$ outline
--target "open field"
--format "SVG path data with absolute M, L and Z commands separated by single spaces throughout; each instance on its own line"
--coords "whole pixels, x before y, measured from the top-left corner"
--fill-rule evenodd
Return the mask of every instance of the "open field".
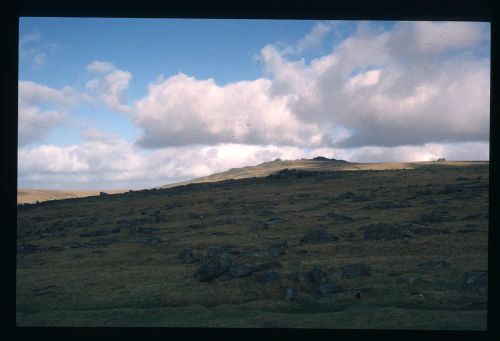
M 99 195 L 101 191 L 111 194 L 122 193 L 129 190 L 123 189 L 101 190 L 58 190 L 36 189 L 17 189 L 17 204 L 29 203 L 33 203 L 52 200 L 59 200 L 63 199 L 84 197 L 91 196 Z
M 315 171 L 311 161 L 307 170 L 287 170 L 268 176 L 90 197 L 43 202 L 39 204 L 18 206 L 17 229 L 16 320 L 19 326 L 128 326 L 413 329 L 486 330 L 487 296 L 487 269 L 489 167 L 487 162 L 441 163 L 419 163 L 407 169 L 345 171 Z M 325 161 L 321 168 L 339 166 Z

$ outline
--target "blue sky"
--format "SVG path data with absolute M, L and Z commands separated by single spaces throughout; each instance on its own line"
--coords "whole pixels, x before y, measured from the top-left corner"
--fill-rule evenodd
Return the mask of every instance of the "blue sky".
M 459 159 L 488 159 L 490 27 L 488 23 L 428 22 L 386 22 L 270 20 L 121 19 L 91 18 L 20 18 L 19 63 L 20 102 L 19 187 L 54 188 L 140 188 L 183 180 L 223 170 L 268 161 L 269 157 L 293 158 L 308 157 L 320 152 L 352 161 L 419 161 L 444 156 Z M 109 163 L 109 154 L 123 159 L 124 166 Z M 470 96 L 465 107 L 457 102 Z

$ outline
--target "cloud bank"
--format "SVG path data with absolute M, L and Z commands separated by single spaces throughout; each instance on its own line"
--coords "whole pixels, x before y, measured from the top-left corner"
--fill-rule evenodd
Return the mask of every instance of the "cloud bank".
M 129 102 L 123 95 L 132 80 L 132 74 L 116 67 L 112 62 L 95 60 L 85 67 L 93 78 L 86 83 L 86 93 L 78 95 L 72 88 L 53 89 L 33 82 L 19 82 L 19 176 L 26 184 L 49 183 L 64 188 L 71 186 L 120 187 L 136 188 L 186 180 L 233 168 L 256 164 L 277 158 L 286 159 L 310 158 L 320 155 L 356 162 L 423 161 L 443 157 L 456 160 L 489 160 L 490 71 L 489 44 L 489 24 L 452 22 L 401 22 L 386 30 L 361 22 L 354 33 L 332 46 L 329 53 L 307 61 L 299 55 L 322 45 L 329 34 L 341 35 L 341 24 L 317 23 L 309 33 L 295 43 L 281 48 L 273 44 L 265 45 L 258 54 L 264 76 L 254 80 L 244 80 L 221 85 L 210 79 L 201 79 L 180 73 L 150 83 L 145 96 Z M 30 147 L 30 143 L 43 140 L 46 133 L 61 123 L 67 115 L 67 109 L 80 97 L 102 102 L 108 110 L 125 114 L 139 131 L 138 139 L 132 142 L 104 131 L 88 129 L 82 133 L 83 144 L 64 147 L 49 145 Z

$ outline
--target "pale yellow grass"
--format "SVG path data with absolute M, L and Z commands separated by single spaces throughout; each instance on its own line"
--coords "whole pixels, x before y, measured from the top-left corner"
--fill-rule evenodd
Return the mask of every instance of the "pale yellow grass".
M 34 203 L 37 201 L 41 202 L 43 201 L 64 199 L 91 196 L 98 195 L 101 191 L 106 193 L 113 194 L 129 191 L 126 189 L 100 190 L 59 190 L 37 189 L 17 189 L 17 204 L 30 203 Z

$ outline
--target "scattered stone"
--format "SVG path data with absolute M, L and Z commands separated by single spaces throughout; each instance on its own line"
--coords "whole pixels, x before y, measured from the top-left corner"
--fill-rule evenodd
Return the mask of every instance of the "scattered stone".
M 354 264 L 351 264 L 347 265 L 342 268 L 342 278 L 352 279 L 353 278 L 365 276 L 370 276 L 371 272 L 370 268 L 363 263 L 358 263 Z
M 487 212 L 483 212 L 485 213 L 481 213 L 467 216 L 462 219 L 463 220 L 467 221 L 468 220 L 488 220 L 489 216 L 489 213 Z
M 476 229 L 472 229 L 468 228 L 470 229 L 461 229 L 456 231 L 459 233 L 471 233 L 478 232 L 478 230 Z
M 441 260 L 429 260 L 419 265 L 427 269 L 435 269 L 440 268 L 446 265 L 447 263 Z
M 59 252 L 64 250 L 64 248 L 60 246 L 48 246 L 40 249 L 42 250 L 52 252 Z
M 273 218 L 265 221 L 261 222 L 256 226 L 257 228 L 268 229 L 273 225 L 279 223 L 277 224 L 282 223 L 287 221 L 281 218 Z M 273 214 L 275 213 L 270 212 Z
M 177 256 L 177 259 L 181 261 L 182 264 L 192 264 L 196 262 L 197 260 L 193 255 L 193 250 L 190 248 L 185 249 L 181 250 Z
M 238 264 L 233 263 L 229 268 L 229 273 L 234 277 L 241 277 L 249 275 L 253 272 L 254 272 L 258 269 L 254 266 L 250 266 L 252 265 L 242 263 Z
M 161 223 L 166 221 L 167 220 L 165 215 L 160 213 L 162 212 L 158 210 L 159 211 L 155 211 L 155 213 L 153 215 L 154 223 Z
M 362 208 L 370 210 L 375 209 L 379 210 L 382 209 L 387 209 L 402 208 L 409 207 L 409 204 L 397 203 L 390 201 L 381 201 L 383 202 L 378 202 L 372 203 Z
M 355 193 L 351 192 L 347 192 L 340 194 L 337 198 L 338 200 L 353 199 L 351 198 L 355 197 Z
M 351 202 L 355 203 L 358 202 L 363 202 L 370 201 L 372 198 L 365 195 L 356 195 L 351 198 Z
M 235 219 L 227 218 L 225 219 L 219 220 L 215 222 L 215 225 L 226 225 L 235 224 L 237 223 Z
M 463 277 L 462 289 L 483 292 L 483 293 L 488 291 L 488 271 L 472 271 L 470 272 L 466 272 Z
M 422 277 L 413 275 L 405 275 L 398 277 L 397 282 L 398 286 L 401 285 L 411 285 L 425 282 L 425 281 Z
M 162 239 L 159 237 L 153 237 L 143 241 L 144 244 L 147 245 L 155 245 L 162 242 Z
M 133 227 L 129 228 L 129 234 L 131 235 L 142 234 L 146 235 L 150 235 L 160 230 L 159 228 L 141 227 Z
M 285 289 L 284 298 L 285 300 L 290 301 L 295 297 L 296 297 L 297 293 L 297 289 L 293 288 L 287 288 Z
M 224 253 L 220 254 L 213 254 L 206 257 L 203 263 L 194 274 L 195 278 L 197 278 L 203 282 L 209 282 L 226 272 L 230 266 L 232 262 L 231 258 L 227 254 Z
M 324 228 L 316 228 L 318 229 L 311 230 L 305 235 L 300 239 L 300 243 L 304 243 L 315 244 L 321 243 L 332 242 L 338 240 L 338 237 L 334 236 L 327 232 L 328 231 Z
M 260 263 L 255 266 L 256 270 L 256 271 L 260 271 L 267 270 L 274 268 L 281 268 L 283 267 L 280 261 L 271 261 L 269 262 Z
M 450 185 L 445 185 L 444 188 L 440 189 L 436 191 L 436 194 L 453 194 L 463 192 L 462 186 L 454 184 L 448 184 Z
M 352 218 L 344 215 L 333 213 L 335 212 L 332 212 L 325 215 L 324 218 L 331 219 L 335 221 L 344 222 L 352 222 L 353 220 Z
M 316 267 L 310 271 L 310 273 L 314 284 L 319 285 L 325 284 L 328 283 L 329 280 L 327 274 L 320 269 Z
M 278 272 L 264 272 L 264 273 L 257 275 L 256 278 L 257 283 L 261 284 L 265 284 L 278 281 L 280 279 L 283 277 L 283 274 Z
M 409 232 L 416 235 L 421 235 L 426 236 L 430 235 L 449 234 L 449 230 L 447 229 L 439 229 L 423 227 L 416 227 L 410 229 Z
M 81 234 L 80 233 L 80 237 L 100 237 L 108 234 L 108 232 L 103 230 L 98 230 L 96 231 L 89 232 Z
M 326 295 L 331 294 L 338 291 L 339 289 L 340 288 L 336 285 L 332 283 L 327 283 L 329 284 L 323 284 L 319 286 L 318 291 L 321 295 Z
M 296 281 L 298 281 L 301 286 L 304 287 L 310 285 L 314 283 L 314 279 L 312 274 L 310 271 L 307 271 L 303 272 L 299 272 L 295 274 Z
M 198 229 L 205 228 L 206 226 L 202 224 L 192 224 L 185 226 L 190 229 Z
M 237 247 L 235 245 L 231 244 L 220 244 L 218 245 L 212 246 L 208 248 L 206 257 L 209 258 L 215 256 L 217 256 L 234 251 Z
M 17 253 L 20 254 L 31 254 L 36 252 L 40 249 L 39 248 L 37 245 L 31 244 L 21 244 L 17 246 Z
M 419 221 L 425 223 L 438 223 L 443 222 L 452 221 L 456 220 L 457 216 L 456 215 L 451 213 L 445 209 L 439 208 L 438 208 L 427 214 L 422 214 L 420 217 Z
M 370 224 L 361 228 L 365 230 L 364 233 L 364 240 L 387 240 L 402 239 L 404 236 L 404 234 L 399 227 L 398 227 L 383 223 L 378 223 L 374 224 Z
M 269 255 L 272 256 L 284 255 L 285 254 L 285 250 L 287 247 L 287 243 L 286 241 L 282 241 L 282 242 L 268 246 L 266 250 Z

